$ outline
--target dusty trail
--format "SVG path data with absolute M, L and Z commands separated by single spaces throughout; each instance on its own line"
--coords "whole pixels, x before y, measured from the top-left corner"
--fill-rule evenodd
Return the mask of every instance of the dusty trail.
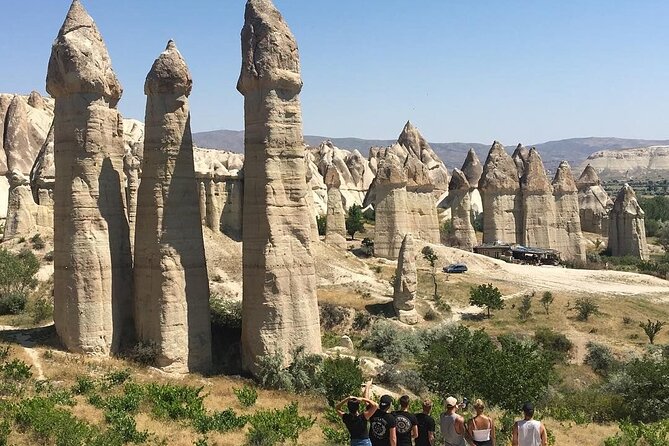
M 13 336 L 15 341 L 20 345 L 32 363 L 33 369 L 35 373 L 35 378 L 38 380 L 44 380 L 45 378 L 39 353 L 34 348 L 36 344 L 27 333 L 18 333 Z M 0 332 L 15 331 L 19 329 L 17 327 L 7 326 L 0 326 Z

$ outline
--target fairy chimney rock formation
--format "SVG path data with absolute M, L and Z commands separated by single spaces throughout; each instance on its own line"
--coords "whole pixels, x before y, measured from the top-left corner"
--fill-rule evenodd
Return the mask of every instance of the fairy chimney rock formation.
M 470 148 L 461 170 L 470 186 L 470 203 L 473 214 L 478 214 L 483 212 L 483 207 L 481 195 L 478 189 L 478 185 L 483 172 L 483 167 L 474 149 Z M 449 191 L 450 189 L 450 183 L 449 185 Z
M 482 196 L 484 214 L 483 221 L 483 243 L 490 243 L 501 242 L 508 243 L 516 243 L 518 233 L 517 220 L 521 219 L 519 208 L 521 200 L 519 196 L 520 188 L 516 165 L 501 143 L 494 141 L 483 168 L 483 172 L 478 186 Z
M 470 192 L 470 185 L 464 173 L 458 169 L 453 169 L 451 176 L 451 180 L 449 184 L 449 195 L 447 201 L 449 202 L 451 211 L 451 224 L 445 241 L 450 245 L 466 250 L 471 251 L 477 244 L 476 234 L 471 221 L 472 216 Z
M 609 215 L 610 211 L 613 206 L 613 202 L 608 194 L 602 186 L 598 175 L 594 168 L 588 164 L 577 181 L 580 215 L 582 231 L 608 236 L 609 230 Z
M 142 176 L 138 191 L 135 247 L 135 323 L 138 340 L 156 345 L 157 351 L 156 365 L 166 370 L 179 373 L 210 370 L 211 364 L 211 339 L 208 279 L 199 209 L 199 192 L 195 177 L 193 148 L 188 97 L 192 88 L 192 79 L 189 69 L 174 43 L 170 41 L 153 65 L 146 78 L 145 91 L 147 98 Z
M 342 200 L 342 195 L 340 189 L 341 183 L 340 176 L 336 168 L 330 167 L 327 171 L 325 177 L 325 183 L 328 191 L 327 202 L 326 229 L 325 242 L 330 245 L 342 249 L 346 249 L 346 227 L 345 223 L 346 217 Z
M 553 247 L 560 252 L 562 259 L 575 261 L 586 262 L 586 257 L 585 240 L 582 233 L 579 209 L 578 194 L 578 190 L 572 172 L 570 165 L 567 161 L 562 161 L 559 166 L 552 182 L 557 219 L 556 224 L 556 245 Z
M 521 181 L 522 205 L 522 238 L 517 241 L 526 246 L 548 249 L 553 249 L 556 244 L 555 234 L 556 222 L 555 204 L 552 186 L 547 176 L 541 157 L 536 149 L 532 147 L 529 154 Z
M 29 183 L 29 178 L 18 171 L 14 169 L 8 177 L 10 186 L 7 215 L 3 237 L 4 241 L 19 237 L 27 238 L 37 233 L 50 231 L 53 226 L 53 208 L 50 206 L 40 206 L 35 201 Z
M 521 144 L 518 144 L 513 154 L 512 153 L 512 158 L 516 166 L 519 178 L 521 178 L 523 175 L 527 166 L 529 159 L 530 150 L 525 147 Z
M 57 332 L 67 349 L 74 352 L 103 355 L 118 351 L 125 342 L 131 342 L 133 333 L 131 284 L 132 270 L 128 224 L 124 207 L 123 178 L 123 134 L 122 121 L 116 107 L 122 92 L 101 36 L 94 22 L 79 1 L 75 0 L 53 45 L 47 75 L 47 91 L 56 99 L 54 125 L 55 182 L 54 191 L 54 319 Z
M 641 258 L 643 260 L 648 260 L 649 253 L 645 230 L 645 214 L 638 202 L 634 190 L 626 183 L 619 192 L 610 213 L 608 250 L 609 249 L 612 256 L 624 256 L 629 255 Z
M 315 266 L 310 244 L 310 220 L 304 217 L 309 214 L 306 195 L 310 192 L 306 183 L 300 97 L 302 86 L 298 48 L 294 37 L 280 13 L 269 0 L 249 0 L 246 5 L 245 22 L 241 35 L 242 45 L 242 66 L 237 88 L 245 97 L 245 147 L 243 225 L 243 300 L 242 349 L 243 367 L 257 373 L 257 361 L 261 356 L 279 354 L 287 366 L 295 349 L 302 347 L 308 355 L 322 352 L 316 288 Z
M 448 191 L 448 187 L 449 175 L 446 167 L 416 127 L 409 121 L 408 121 L 398 139 L 397 142 L 408 151 L 410 156 L 416 157 L 427 169 L 430 180 L 433 185 L 437 195 Z
M 418 323 L 418 315 L 415 309 L 415 304 L 417 285 L 416 253 L 414 241 L 411 234 L 406 234 L 401 245 L 395 277 L 393 300 L 393 305 L 400 321 L 406 324 L 413 325 Z

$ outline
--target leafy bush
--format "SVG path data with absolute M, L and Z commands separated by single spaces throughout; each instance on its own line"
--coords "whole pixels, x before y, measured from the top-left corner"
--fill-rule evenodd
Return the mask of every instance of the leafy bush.
M 532 295 L 527 295 L 523 297 L 521 304 L 518 308 L 519 318 L 522 321 L 527 321 L 531 317 L 532 313 L 531 309 L 532 301 Z
M 548 387 L 554 377 L 552 362 L 541 349 L 537 349 L 535 344 L 521 342 L 509 336 L 498 336 L 499 348 L 488 334 L 481 330 L 472 332 L 465 327 L 457 327 L 447 332 L 443 332 L 429 343 L 425 353 L 419 357 L 418 364 L 421 376 L 431 391 L 442 394 L 479 395 L 489 403 L 510 410 L 516 410 L 526 401 L 540 401 L 546 394 Z M 503 381 L 497 378 L 504 375 Z
M 328 403 L 332 406 L 338 401 L 349 395 L 357 395 L 360 391 L 363 381 L 363 375 L 359 365 L 359 360 L 346 357 L 338 357 L 334 358 L 326 358 L 323 362 L 322 367 L 319 373 L 319 380 L 321 384 Z
M 489 319 L 491 316 L 491 310 L 502 310 L 505 306 L 504 302 L 502 299 L 502 295 L 498 288 L 493 286 L 491 283 L 486 285 L 480 285 L 476 287 L 472 287 L 470 290 L 470 305 L 472 305 L 487 309 L 487 315 Z
M 228 409 L 208 415 L 203 411 L 196 414 L 193 420 L 193 424 L 197 432 L 204 434 L 213 431 L 224 433 L 243 428 L 247 423 L 249 417 L 243 416 L 239 416 L 231 409 Z
M 107 388 L 108 388 L 122 384 L 129 380 L 131 376 L 130 369 L 123 369 L 121 370 L 111 371 L 103 376 L 103 380 Z
M 4 249 L 0 249 L 0 296 L 4 296 L 8 294 L 16 292 L 25 293 L 37 285 L 37 280 L 33 277 L 39 271 L 39 262 L 35 255 L 30 250 L 23 250 L 18 254 L 14 254 Z
M 287 369 L 288 373 L 291 378 L 292 387 L 296 393 L 304 393 L 313 390 L 317 390 L 319 386 L 318 375 L 320 367 L 323 361 L 322 357 L 318 355 L 314 355 L 306 354 L 304 347 L 299 347 L 292 353 L 293 360 Z
M 45 242 L 39 233 L 37 233 L 30 239 L 33 249 L 37 250 L 41 250 L 45 248 L 46 244 Z
M 551 306 L 554 300 L 554 298 L 551 292 L 547 291 L 543 293 L 543 294 L 540 302 L 544 308 L 546 315 L 549 315 L 550 306 Z
M 610 349 L 606 346 L 592 342 L 588 342 L 586 345 L 587 353 L 584 359 L 584 363 L 591 366 L 594 371 L 601 375 L 607 375 L 617 366 L 617 362 L 614 357 Z
M 379 373 L 376 380 L 387 385 L 404 387 L 416 394 L 423 394 L 427 389 L 426 385 L 418 371 L 411 369 L 402 368 L 389 364 L 385 364 L 379 371 Z M 421 408 L 418 412 L 422 410 Z
M 320 215 L 316 217 L 318 232 L 319 236 L 325 236 L 326 234 L 326 228 L 327 218 L 328 217 Z
M 184 385 L 162 384 L 150 383 L 146 388 L 148 399 L 152 407 L 152 412 L 158 419 L 182 420 L 191 419 L 204 412 L 203 395 L 200 395 L 204 387 L 195 387 Z
M 10 362 L 4 363 L 0 368 L 2 376 L 5 380 L 22 381 L 26 381 L 32 377 L 32 366 L 27 365 L 23 360 L 15 359 Z
M 355 331 L 361 331 L 367 329 L 370 325 L 372 321 L 372 317 L 369 313 L 360 311 L 356 311 L 353 322 L 352 327 Z
M 654 344 L 654 340 L 656 336 L 662 329 L 667 323 L 657 320 L 656 322 L 652 322 L 649 318 L 646 324 L 640 322 L 639 326 L 643 329 L 649 340 L 649 344 Z
M 30 312 L 32 316 L 33 323 L 38 324 L 53 318 L 53 305 L 50 299 L 44 298 L 38 298 L 34 303 L 32 307 Z
M 158 347 L 154 342 L 151 341 L 147 342 L 139 342 L 124 353 L 124 357 L 129 360 L 138 364 L 146 366 L 151 366 L 155 364 L 158 354 Z
M 258 392 L 254 387 L 245 385 L 241 388 L 233 388 L 233 391 L 241 405 L 246 408 L 251 407 L 256 403 L 258 396 Z
M 85 395 L 91 393 L 96 387 L 95 383 L 90 377 L 86 376 L 78 376 L 75 383 L 72 388 L 72 392 L 79 395 Z
M 325 303 L 319 306 L 320 314 L 320 322 L 322 327 L 326 330 L 331 330 L 336 327 L 342 324 L 346 319 L 348 315 L 348 311 L 343 307 L 338 306 L 330 303 Z
M 247 436 L 248 445 L 253 446 L 272 446 L 283 443 L 289 440 L 296 443 L 302 433 L 312 427 L 316 420 L 308 417 L 303 417 L 298 414 L 298 408 L 297 403 L 293 402 L 283 409 L 267 410 L 261 410 L 252 415 L 249 420 L 250 427 Z
M 259 358 L 256 365 L 258 369 L 257 375 L 256 377 L 259 383 L 263 388 L 280 390 L 293 391 L 293 385 L 292 378 L 287 369 L 283 365 L 283 356 L 281 352 L 277 352 L 269 355 L 265 355 Z
M 669 442 L 669 420 L 664 420 L 657 423 L 649 424 L 632 424 L 628 422 L 624 422 L 619 425 L 621 432 L 612 437 L 610 437 L 604 441 L 604 446 L 666 446 Z
M 570 357 L 571 353 L 574 348 L 574 344 L 562 333 L 558 333 L 548 328 L 541 328 L 536 330 L 534 338 L 537 344 L 541 346 L 549 355 L 554 361 L 564 361 Z
M 624 419 L 626 415 L 625 403 L 622 397 L 616 394 L 601 388 L 589 388 L 581 390 L 565 392 L 549 400 L 546 404 L 543 414 L 559 421 L 572 421 L 578 424 L 601 423 L 606 423 Z
M 231 329 L 241 329 L 242 321 L 242 303 L 239 301 L 235 301 L 221 298 L 219 295 L 213 294 L 210 299 L 210 307 L 212 324 Z
M 599 314 L 599 306 L 590 298 L 580 298 L 576 300 L 574 308 L 577 312 L 577 319 L 580 321 L 587 321 L 591 315 L 595 315 Z
M 361 206 L 354 204 L 348 209 L 347 215 L 345 221 L 346 231 L 349 236 L 353 239 L 355 239 L 355 233 L 360 232 L 364 232 L 364 219 Z
M 401 361 L 404 357 L 421 353 L 423 346 L 419 338 L 412 331 L 401 329 L 388 321 L 379 320 L 373 325 L 370 334 L 363 341 L 362 347 L 365 349 L 375 353 L 384 361 L 395 364 Z
M 25 293 L 20 291 L 12 291 L 5 294 L 0 295 L 0 315 L 17 315 L 23 313 L 26 307 L 27 301 L 27 297 Z

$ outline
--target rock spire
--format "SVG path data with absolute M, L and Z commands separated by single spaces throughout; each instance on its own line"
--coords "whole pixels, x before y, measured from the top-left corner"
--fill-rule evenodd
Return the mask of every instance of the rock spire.
M 340 176 L 336 168 L 332 166 L 327 170 L 324 181 L 327 187 L 327 204 L 326 227 L 325 242 L 330 245 L 342 249 L 346 249 L 346 226 L 345 222 L 346 218 L 342 196 L 340 189 L 341 183 Z
M 549 249 L 553 249 L 556 244 L 556 216 L 552 185 L 548 179 L 541 157 L 536 149 L 532 148 L 529 152 L 521 182 L 522 204 L 522 237 L 516 241 L 527 246 Z
M 397 315 L 402 323 L 413 325 L 418 323 L 418 315 L 415 309 L 415 303 L 417 286 L 416 252 L 413 238 L 411 234 L 406 234 L 401 245 L 395 277 L 393 300 L 393 305 Z
M 135 323 L 138 340 L 157 346 L 157 365 L 167 370 L 181 373 L 210 370 L 211 364 L 211 338 L 208 282 L 202 228 L 200 222 L 198 186 L 195 177 L 188 97 L 192 87 L 192 79 L 189 69 L 173 41 L 169 41 L 166 49 L 156 60 L 146 78 L 145 92 L 147 96 L 145 138 L 142 165 L 142 180 L 138 189 L 135 249 Z
M 310 244 L 310 220 L 306 195 L 309 191 L 306 182 L 301 112 L 299 97 L 302 86 L 298 48 L 294 37 L 281 15 L 270 0 L 249 0 L 246 5 L 245 22 L 242 32 L 242 66 L 237 88 L 245 96 L 245 147 L 243 225 L 243 296 L 242 351 L 244 367 L 255 373 L 258 359 L 263 355 L 281 354 L 286 365 L 290 362 L 294 350 L 303 347 L 308 355 L 321 352 L 319 313 L 316 295 L 316 280 L 314 262 Z
M 609 232 L 609 214 L 614 203 L 606 191 L 602 186 L 598 175 L 594 168 L 588 164 L 581 175 L 577 182 L 579 202 L 579 208 L 582 231 L 599 234 L 603 236 L 608 236 Z
M 619 192 L 610 213 L 609 237 L 608 248 L 613 256 L 624 256 L 629 255 L 641 258 L 643 260 L 648 260 L 649 254 L 645 230 L 645 214 L 638 202 L 634 190 L 626 183 Z
M 132 267 L 128 223 L 124 208 L 123 177 L 123 133 L 122 120 L 116 108 L 123 90 L 114 73 L 108 53 L 97 27 L 79 1 L 75 0 L 53 45 L 46 82 L 47 91 L 56 99 L 54 125 L 55 180 L 54 199 L 55 214 L 54 227 L 54 319 L 57 331 L 64 345 L 72 352 L 106 355 L 118 351 L 124 341 L 131 341 L 133 331 L 131 289 Z
M 452 246 L 458 247 L 465 250 L 472 251 L 477 242 L 476 234 L 471 221 L 472 217 L 470 190 L 470 185 L 464 173 L 458 169 L 453 169 L 451 179 L 449 186 L 449 194 L 447 200 L 449 203 L 451 211 L 451 225 L 450 225 L 447 243 Z
M 585 240 L 582 234 L 578 199 L 578 192 L 569 163 L 566 161 L 562 161 L 559 166 L 552 182 L 557 219 L 556 224 L 556 244 L 554 248 L 559 251 L 562 259 L 582 262 L 586 262 L 586 257 Z

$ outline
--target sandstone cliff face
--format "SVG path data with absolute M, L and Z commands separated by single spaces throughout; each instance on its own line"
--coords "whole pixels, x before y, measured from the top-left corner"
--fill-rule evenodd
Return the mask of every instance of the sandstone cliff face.
M 47 90 L 56 100 L 54 124 L 55 183 L 54 196 L 55 215 L 54 224 L 54 320 L 58 334 L 68 350 L 83 353 L 107 355 L 118 350 L 133 335 L 131 288 L 132 267 L 128 224 L 124 210 L 123 171 L 123 130 L 122 121 L 116 108 L 122 89 L 113 71 L 108 53 L 95 24 L 79 2 L 75 0 L 53 45 L 47 76 Z
M 34 200 L 28 178 L 18 171 L 15 171 L 8 175 L 10 185 L 8 209 L 3 240 L 6 241 L 15 238 L 24 237 L 26 238 L 40 232 L 50 232 L 53 225 L 53 210 L 51 206 L 40 206 Z
M 346 249 L 346 228 L 345 221 L 346 217 L 342 198 L 342 194 L 340 190 L 341 182 L 339 174 L 336 168 L 332 167 L 327 170 L 325 177 L 325 182 L 328 189 L 328 204 L 326 222 L 326 229 L 325 242 L 330 245 L 342 249 Z
M 478 243 L 472 223 L 472 214 L 470 192 L 471 188 L 464 173 L 458 169 L 453 169 L 451 179 L 449 186 L 449 194 L 446 201 L 451 210 L 451 219 L 450 232 L 448 238 L 445 242 L 450 245 L 469 251 L 473 251 L 474 246 Z
M 138 194 L 134 276 L 135 280 L 135 324 L 138 340 L 154 343 L 157 348 L 157 365 L 167 370 L 182 373 L 210 370 L 211 364 L 211 337 L 208 282 L 202 230 L 198 205 L 199 192 L 195 177 L 193 149 L 188 98 L 192 88 L 192 77 L 174 42 L 170 41 L 166 49 L 154 63 L 146 79 L 145 90 L 147 97 L 145 138 L 142 168 L 142 179 Z
M 483 168 L 483 172 L 478 186 L 482 196 L 484 213 L 483 222 L 484 227 L 483 236 L 483 243 L 493 243 L 497 241 L 513 243 L 518 239 L 523 239 L 520 235 L 520 208 L 521 202 L 517 166 L 505 150 L 501 143 L 494 141 Z
M 417 324 L 419 317 L 415 309 L 415 304 L 417 284 L 416 252 L 413 238 L 411 234 L 406 234 L 402 242 L 395 277 L 393 300 L 393 305 L 397 315 L 402 323 L 412 325 Z
M 245 368 L 255 373 L 258 357 L 269 354 L 281 354 L 287 365 L 295 348 L 304 347 L 307 354 L 319 353 L 321 349 L 319 315 L 316 294 L 316 278 L 310 239 L 311 225 L 305 216 L 309 213 L 306 195 L 309 191 L 306 182 L 301 113 L 299 97 L 302 85 L 297 44 L 290 30 L 279 12 L 269 0 L 249 0 L 246 6 L 245 23 L 242 32 L 242 67 L 237 89 L 245 96 L 245 183 L 243 213 L 243 294 L 242 355 Z
M 582 231 L 600 234 L 604 236 L 608 236 L 609 230 L 609 215 L 610 211 L 613 206 L 613 202 L 601 184 L 601 182 L 596 172 L 589 164 L 585 169 L 577 182 L 579 202 L 579 208 Z
M 649 260 L 649 255 L 645 229 L 645 215 L 638 202 L 634 190 L 626 183 L 618 194 L 610 213 L 609 239 L 608 246 L 612 256 L 624 256 L 629 255 L 638 257 L 644 260 Z
M 578 191 L 568 162 L 564 161 L 559 166 L 552 183 L 555 202 L 557 220 L 556 223 L 556 245 L 553 247 L 560 252 L 562 259 L 582 262 L 586 262 L 586 255 L 585 240 L 582 234 L 578 198 Z
M 611 150 L 599 151 L 592 154 L 583 162 L 582 169 L 589 164 L 599 175 L 599 176 L 608 180 L 616 179 L 663 178 L 669 174 L 669 146 L 651 146 L 647 147 L 639 147 L 620 150 Z
M 537 149 L 531 148 L 521 180 L 522 206 L 522 226 L 521 233 L 523 237 L 517 240 L 521 245 L 549 249 L 553 249 L 557 245 L 556 236 L 556 229 L 557 221 L 552 187 L 547 177 L 543 163 Z

